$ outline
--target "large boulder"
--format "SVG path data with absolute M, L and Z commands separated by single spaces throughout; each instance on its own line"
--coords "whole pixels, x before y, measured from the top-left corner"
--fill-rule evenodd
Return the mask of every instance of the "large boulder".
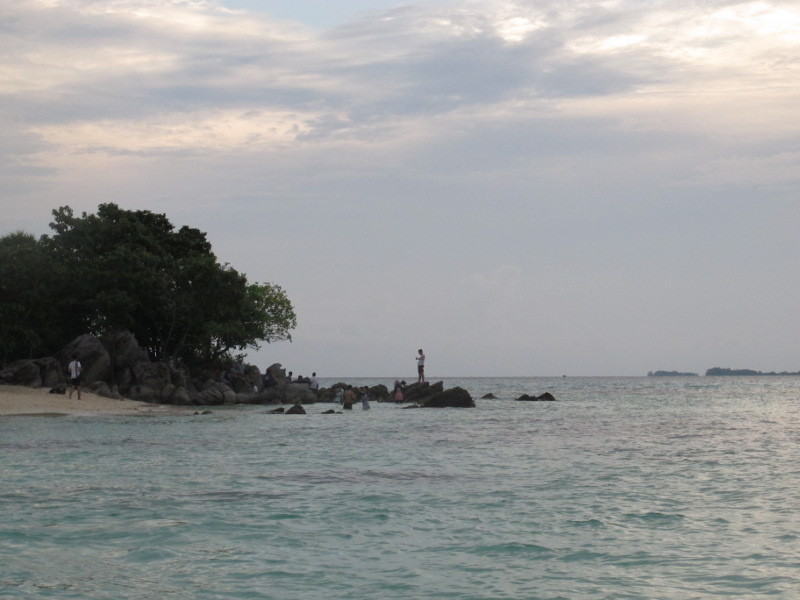
M 410 403 L 418 403 L 422 404 L 422 400 L 433 395 L 444 391 L 444 386 L 442 381 L 432 384 L 425 382 L 412 384 L 406 387 L 404 391 L 404 401 Z
M 58 360 L 54 357 L 46 357 L 33 361 L 38 365 L 42 381 L 42 386 L 50 388 L 66 381 L 66 371 L 62 367 Z
M 167 363 L 159 362 L 142 361 L 134 364 L 131 369 L 135 384 L 160 390 L 172 382 L 171 372 Z
M 84 385 L 98 380 L 109 381 L 111 370 L 111 358 L 103 343 L 95 336 L 86 334 L 78 337 L 60 351 L 56 357 L 65 369 L 71 360 L 73 355 L 77 355 L 82 367 L 81 381 Z
M 374 400 L 379 402 L 383 402 L 387 400 L 389 396 L 389 392 L 387 387 L 383 384 L 378 384 L 378 385 L 370 387 L 368 391 L 370 398 Z
M 206 405 L 231 404 L 236 403 L 237 395 L 230 387 L 220 382 L 210 382 L 199 392 L 193 395 L 192 399 L 195 404 Z
M 127 331 L 107 335 L 100 339 L 110 356 L 115 372 L 119 372 L 132 367 L 137 363 L 150 361 L 147 351 L 140 347 L 134 335 Z
M 248 385 L 247 393 L 260 390 L 263 386 L 263 378 L 261 373 L 257 366 L 251 365 L 247 365 L 244 374 L 244 378 Z
M 160 396 L 160 402 L 162 403 L 174 405 L 191 405 L 195 404 L 189 391 L 183 386 L 171 383 L 161 389 Z
M 0 371 L 0 382 L 8 384 L 39 388 L 43 385 L 40 369 L 35 360 L 23 359 L 10 364 L 5 368 Z
M 455 387 L 432 395 L 424 399 L 422 403 L 422 407 L 432 407 L 436 408 L 447 407 L 456 407 L 460 408 L 475 407 L 475 404 L 469 392 L 460 387 Z
M 268 369 L 277 384 L 286 383 L 287 376 L 285 370 L 280 363 L 274 363 L 265 370 L 264 375 L 266 375 Z
M 297 404 L 308 404 L 317 402 L 318 398 L 316 392 L 311 390 L 308 383 L 290 383 L 285 386 L 285 397 L 282 402 Z

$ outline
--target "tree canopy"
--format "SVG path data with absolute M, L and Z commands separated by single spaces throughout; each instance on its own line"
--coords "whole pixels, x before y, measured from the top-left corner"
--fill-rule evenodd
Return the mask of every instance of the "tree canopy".
M 290 332 L 297 324 L 292 304 L 279 286 L 267 283 L 248 283 L 246 276 L 226 264 L 219 263 L 204 232 L 185 226 L 176 230 L 164 214 L 120 209 L 115 203 L 100 204 L 96 214 L 75 215 L 68 205 L 53 211 L 52 234 L 38 239 L 20 232 L 0 238 L 0 341 L 5 349 L 4 360 L 31 356 L 37 352 L 52 353 L 82 333 L 102 334 L 122 330 L 131 331 L 154 360 L 181 360 L 191 367 L 210 368 L 231 361 L 234 352 L 258 347 L 259 343 L 291 339 Z

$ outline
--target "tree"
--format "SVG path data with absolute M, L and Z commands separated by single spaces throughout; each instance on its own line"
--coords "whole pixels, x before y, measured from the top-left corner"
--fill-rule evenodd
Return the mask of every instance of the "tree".
M 232 351 L 258 347 L 258 343 L 290 339 L 290 330 L 296 326 L 296 317 L 290 302 L 281 288 L 270 284 L 248 284 L 246 277 L 227 265 L 219 265 L 204 232 L 184 226 L 177 231 L 164 214 L 125 210 L 112 203 L 99 205 L 97 212 L 76 217 L 70 207 L 65 206 L 53 211 L 52 236 L 43 236 L 41 243 L 52 260 L 58 263 L 58 310 L 65 323 L 65 342 L 82 333 L 100 334 L 122 330 L 130 330 L 154 360 L 182 360 L 192 367 L 213 367 L 230 360 Z
M 3 362 L 19 358 L 32 358 L 37 353 L 45 351 L 56 336 L 60 325 L 50 295 L 56 275 L 57 265 L 52 265 L 42 244 L 31 235 L 23 232 L 17 232 L 0 238 L 0 347 L 2 351 L 0 358 Z

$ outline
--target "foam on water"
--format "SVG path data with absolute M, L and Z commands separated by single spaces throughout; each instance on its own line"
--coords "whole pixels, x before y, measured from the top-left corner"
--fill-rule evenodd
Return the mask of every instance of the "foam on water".
M 386 403 L 340 415 L 321 415 L 330 405 L 311 406 L 307 416 L 269 415 L 264 407 L 219 408 L 212 415 L 188 417 L 12 418 L 0 420 L 0 598 L 162 599 L 457 598 L 582 599 L 621 598 L 792 597 L 800 592 L 798 465 L 800 378 L 534 378 L 449 380 L 445 384 L 466 387 L 476 399 L 491 391 L 499 400 L 477 400 L 477 409 L 400 410 Z M 556 403 L 514 402 L 515 396 L 548 391 L 556 395 Z

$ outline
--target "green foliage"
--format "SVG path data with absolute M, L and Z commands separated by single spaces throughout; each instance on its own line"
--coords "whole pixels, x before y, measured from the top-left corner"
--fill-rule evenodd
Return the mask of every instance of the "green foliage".
M 227 265 L 219 265 L 204 232 L 186 226 L 176 230 L 165 215 L 144 211 L 128 211 L 110 203 L 100 205 L 96 214 L 77 216 L 66 206 L 53 211 L 53 234 L 38 241 L 20 234 L 0 240 L 0 259 L 21 246 L 28 261 L 44 258 L 54 267 L 44 274 L 40 271 L 31 277 L 38 278 L 39 287 L 34 286 L 29 273 L 15 273 L 4 287 L 19 295 L 26 288 L 38 299 L 49 297 L 59 324 L 54 330 L 58 345 L 63 345 L 81 333 L 99 334 L 129 329 L 154 360 L 176 359 L 184 361 L 191 367 L 208 368 L 230 361 L 232 351 L 258 347 L 258 343 L 290 339 L 290 330 L 296 326 L 296 317 L 290 302 L 281 288 L 270 284 L 248 284 L 246 277 Z M 27 318 L 24 332 L 0 331 L 0 336 L 15 336 L 14 354 L 18 354 L 24 340 L 30 339 L 42 346 L 43 332 L 48 327 L 39 320 Z M 3 297 L 3 311 L 20 311 L 21 298 L 7 304 Z M 49 295 L 40 290 L 43 280 L 51 291 Z
M 42 244 L 29 234 L 20 231 L 0 238 L 0 345 L 3 362 L 18 358 L 32 358 L 47 347 L 59 325 L 50 297 L 49 290 L 56 267 L 51 265 Z

